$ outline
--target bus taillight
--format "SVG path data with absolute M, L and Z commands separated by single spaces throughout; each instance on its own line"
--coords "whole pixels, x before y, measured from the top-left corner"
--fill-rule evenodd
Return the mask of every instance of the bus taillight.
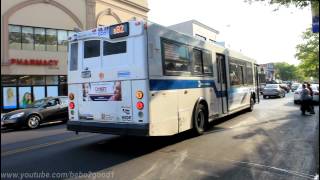
M 144 107 L 144 103 L 140 101 L 136 103 L 136 107 L 138 110 L 142 110 Z
M 136 98 L 138 99 L 142 99 L 143 97 L 143 92 L 141 91 L 137 91 L 136 94 Z
M 75 106 L 74 102 L 70 102 L 69 104 L 69 108 L 72 109 L 76 108 L 75 107 Z
M 73 93 L 69 93 L 69 98 L 70 100 L 74 100 L 74 94 Z

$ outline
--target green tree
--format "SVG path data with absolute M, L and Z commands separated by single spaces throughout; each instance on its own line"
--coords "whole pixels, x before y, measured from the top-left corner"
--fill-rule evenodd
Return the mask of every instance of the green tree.
M 304 42 L 296 46 L 297 52 L 295 55 L 298 60 L 300 60 L 299 69 L 303 72 L 305 76 L 309 77 L 313 77 L 319 79 L 319 33 L 313 33 L 309 27 L 306 32 L 303 33 L 302 37 Z
M 277 62 L 279 63 L 274 63 L 275 68 L 276 72 L 275 77 L 285 81 L 291 80 L 295 80 L 298 77 L 296 73 L 297 71 L 297 67 L 293 65 L 291 65 L 285 62 Z
M 309 6 L 311 3 L 312 2 L 316 11 L 319 11 L 319 0 L 245 0 L 245 2 L 250 2 L 248 3 L 257 2 L 266 2 L 270 4 L 270 5 L 277 4 L 279 5 L 279 7 L 275 10 L 279 9 L 280 6 L 285 6 L 288 7 L 290 5 L 294 5 L 299 8 L 303 8 Z

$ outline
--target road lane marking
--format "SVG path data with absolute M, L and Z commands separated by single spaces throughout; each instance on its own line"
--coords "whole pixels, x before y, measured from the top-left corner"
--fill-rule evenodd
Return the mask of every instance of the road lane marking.
M 258 167 L 263 168 L 270 169 L 286 173 L 291 175 L 295 175 L 301 177 L 314 180 L 314 179 L 316 176 L 317 175 L 312 175 L 299 172 L 285 169 L 280 168 L 272 166 L 268 166 L 266 165 L 260 164 L 249 162 L 243 161 L 239 161 L 227 159 L 225 159 L 225 161 L 234 162 L 232 163 L 240 164 L 244 164 L 248 165 L 252 167 Z
M 77 140 L 86 138 L 94 136 L 98 136 L 95 134 L 87 134 L 89 135 L 77 136 L 68 139 L 57 141 L 56 141 L 48 143 L 41 144 L 28 147 L 26 147 L 18 149 L 10 150 L 5 152 L 1 152 L 1 157 L 2 157 L 19 153 L 27 151 L 32 150 L 38 149 L 50 146 L 64 143 Z

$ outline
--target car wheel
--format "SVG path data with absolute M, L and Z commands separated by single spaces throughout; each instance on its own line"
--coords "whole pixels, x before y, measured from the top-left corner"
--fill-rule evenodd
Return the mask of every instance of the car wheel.
M 33 129 L 38 128 L 40 124 L 40 120 L 41 120 L 39 116 L 37 115 L 33 115 L 29 116 L 29 117 L 27 121 L 27 124 L 28 128 Z
M 207 120 L 206 110 L 204 105 L 200 104 L 199 104 L 194 113 L 193 118 L 193 125 L 194 131 L 196 135 L 200 135 L 204 133 L 205 127 Z
M 263 99 L 266 99 L 266 97 L 267 96 L 263 95 Z

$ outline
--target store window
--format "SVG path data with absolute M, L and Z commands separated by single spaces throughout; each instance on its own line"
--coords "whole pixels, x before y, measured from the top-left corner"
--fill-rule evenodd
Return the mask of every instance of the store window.
M 34 48 L 34 43 L 33 32 L 33 28 L 31 27 L 22 27 L 22 49 L 25 50 L 33 50 Z
M 33 100 L 33 96 L 31 92 L 31 87 L 20 87 L 18 88 L 19 96 L 19 108 L 25 108 L 29 105 L 32 104 Z
M 68 35 L 67 31 L 63 30 L 58 30 L 58 51 L 66 52 L 67 50 L 68 39 Z
M 47 51 L 57 51 L 57 30 L 53 29 L 46 29 L 46 39 Z
M 25 85 L 32 85 L 33 81 L 32 77 L 30 76 L 26 76 L 28 75 L 24 76 L 19 76 L 18 79 L 18 85 L 24 86 Z
M 2 104 L 3 109 L 16 109 L 17 107 L 17 95 L 16 91 L 18 89 L 15 87 L 3 87 L 2 92 L 3 92 L 2 96 L 3 94 L 3 106 Z
M 34 36 L 35 50 L 44 51 L 45 51 L 46 42 L 45 35 L 45 29 L 43 28 L 34 28 Z
M 45 98 L 45 86 L 34 86 L 33 89 L 33 99 L 34 101 L 37 100 L 44 98 Z
M 15 76 L 1 76 L 1 85 L 4 86 L 16 86 L 17 84 L 17 77 Z
M 45 85 L 45 76 L 33 76 L 32 79 L 33 83 L 32 81 L 32 85 Z
M 46 84 L 49 85 L 57 85 L 59 82 L 58 76 L 46 76 Z
M 21 27 L 19 26 L 13 25 L 9 25 L 9 47 L 12 49 L 21 49 Z
M 45 87 L 47 88 L 47 97 L 59 96 L 58 95 L 58 86 L 49 86 Z
M 68 31 L 68 37 L 72 36 L 76 33 L 74 31 Z

